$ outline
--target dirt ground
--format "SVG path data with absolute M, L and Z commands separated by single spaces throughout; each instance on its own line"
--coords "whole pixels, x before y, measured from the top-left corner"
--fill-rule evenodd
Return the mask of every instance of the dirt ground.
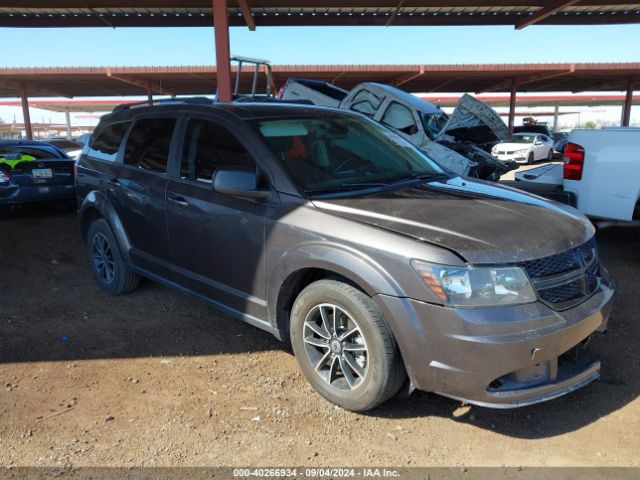
M 640 313 L 640 235 L 636 229 L 609 229 L 598 234 L 602 257 L 618 282 L 618 295 L 608 334 L 594 337 L 591 348 L 603 361 L 602 379 L 585 388 L 547 404 L 507 411 L 470 407 L 435 395 L 417 392 L 408 398 L 397 398 L 365 416 L 334 408 L 315 393 L 300 374 L 293 355 L 268 334 L 230 318 L 189 297 L 147 281 L 133 294 L 113 299 L 100 291 L 90 274 L 75 214 L 34 208 L 0 218 L 0 466 L 14 466 L 518 466 L 636 466 L 640 465 Z

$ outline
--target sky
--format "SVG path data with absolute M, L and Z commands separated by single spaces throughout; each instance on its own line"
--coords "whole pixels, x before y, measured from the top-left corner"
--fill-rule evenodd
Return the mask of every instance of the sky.
M 614 25 L 610 26 L 532 26 L 520 31 L 508 26 L 464 27 L 261 27 L 253 32 L 241 27 L 231 28 L 231 54 L 268 59 L 275 64 L 366 64 L 397 63 L 401 64 L 440 63 L 619 62 L 640 61 L 640 25 Z M 16 29 L 0 28 L 0 44 L 4 46 L 0 59 L 0 67 L 52 66 L 206 65 L 215 63 L 212 28 L 100 28 L 34 29 Z
M 590 26 L 532 26 L 520 31 L 508 26 L 464 27 L 259 27 L 253 32 L 243 27 L 231 28 L 231 54 L 267 59 L 275 64 L 417 64 L 598 62 L 640 62 L 640 25 Z M 0 28 L 0 43 L 3 47 L 0 57 L 0 67 L 109 66 L 189 65 L 215 64 L 213 28 L 100 28 L 34 29 L 16 29 Z M 0 107 L 0 118 L 21 120 L 21 109 Z M 51 119 L 56 122 L 64 120 L 54 113 L 35 111 L 32 120 Z M 605 116 L 619 115 L 614 109 Z

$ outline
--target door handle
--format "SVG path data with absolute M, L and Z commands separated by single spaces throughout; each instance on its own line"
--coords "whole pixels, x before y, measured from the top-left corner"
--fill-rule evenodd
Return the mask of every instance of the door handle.
M 189 202 L 188 202 L 181 196 L 178 196 L 174 197 L 168 197 L 168 201 L 173 204 L 183 207 L 187 207 L 189 206 Z
M 112 185 L 117 186 L 121 185 L 119 179 L 114 177 L 115 178 L 110 178 L 109 181 Z

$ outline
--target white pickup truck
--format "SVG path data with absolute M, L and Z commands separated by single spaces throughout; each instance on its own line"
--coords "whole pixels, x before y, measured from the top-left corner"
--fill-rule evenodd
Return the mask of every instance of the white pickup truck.
M 583 129 L 576 129 L 569 134 L 564 152 L 564 163 L 555 165 L 546 165 L 516 174 L 517 187 L 533 191 L 532 184 L 539 186 L 543 184 L 560 189 L 569 203 L 598 223 L 603 221 L 624 222 L 640 221 L 640 128 L 627 128 Z M 561 198 L 556 192 L 556 198 Z

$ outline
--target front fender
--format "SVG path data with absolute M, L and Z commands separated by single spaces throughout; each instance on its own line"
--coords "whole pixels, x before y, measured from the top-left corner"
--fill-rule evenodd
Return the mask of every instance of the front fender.
M 346 246 L 330 242 L 309 242 L 298 246 L 294 249 L 286 252 L 275 262 L 268 275 L 267 300 L 268 319 L 272 326 L 277 328 L 277 301 L 281 289 L 288 277 L 304 269 L 321 269 L 341 275 L 355 284 L 371 297 L 377 294 L 383 294 L 393 296 L 404 296 L 403 290 L 393 277 L 380 265 L 368 256 L 357 250 Z
M 84 227 L 86 221 L 91 218 L 93 212 L 97 212 L 99 216 L 105 218 L 109 224 L 120 249 L 121 254 L 125 263 L 131 263 L 131 259 L 129 255 L 130 247 L 130 243 L 118 214 L 108 199 L 102 192 L 94 190 L 88 193 L 85 197 L 79 209 L 79 214 L 81 223 Z M 86 231 L 83 227 L 83 234 L 89 229 L 87 224 Z

